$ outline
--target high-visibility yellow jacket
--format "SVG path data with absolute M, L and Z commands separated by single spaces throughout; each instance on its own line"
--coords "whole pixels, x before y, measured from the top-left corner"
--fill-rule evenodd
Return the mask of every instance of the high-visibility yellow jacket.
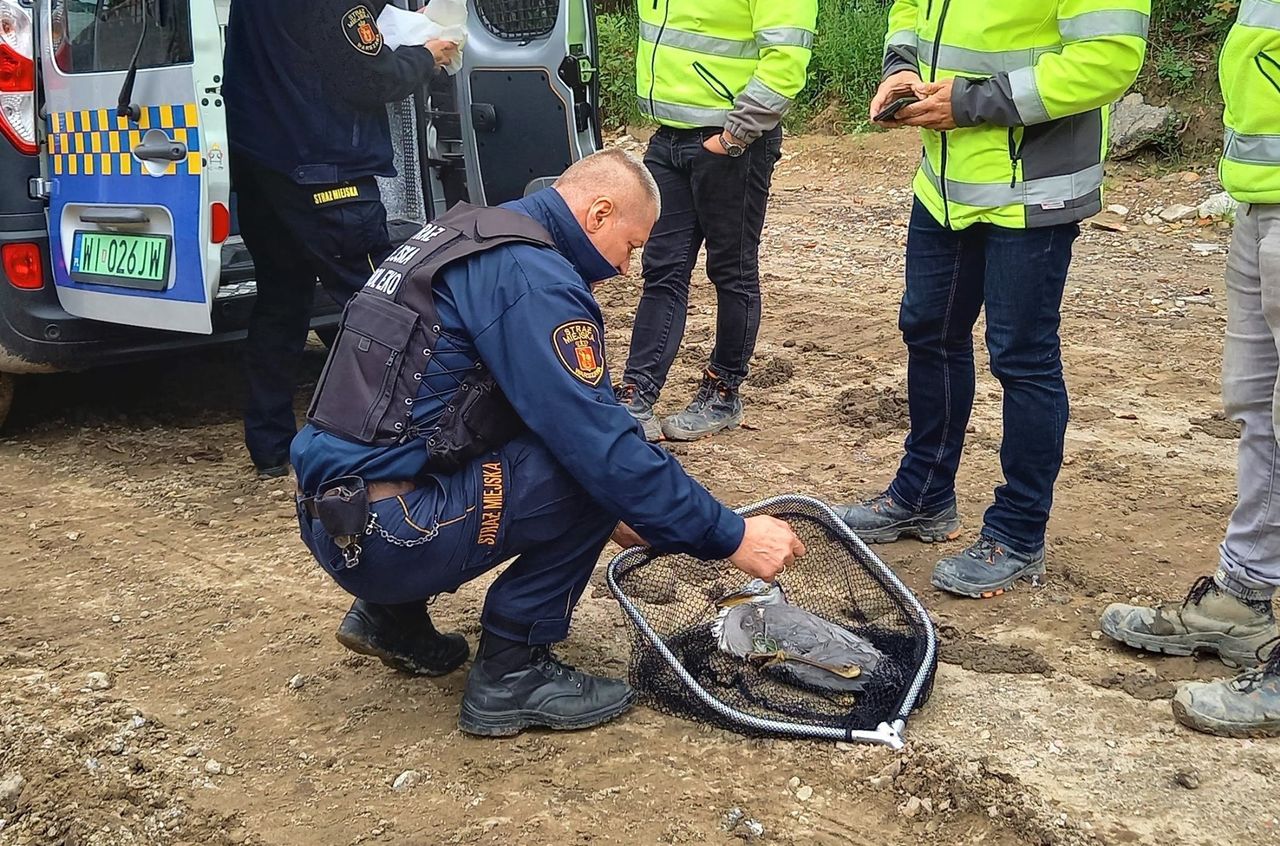
M 1219 77 L 1225 104 L 1224 118 L 1225 130 L 1224 154 L 1219 169 L 1222 185 L 1233 197 L 1241 202 L 1273 204 L 1280 203 L 1280 0 L 1243 0 L 1236 22 L 1226 40 L 1219 58 Z
M 641 112 L 662 125 L 684 128 L 723 127 L 736 138 L 749 142 L 777 126 L 806 81 L 816 21 L 817 0 L 638 0 L 640 34 L 637 55 L 637 92 Z
M 981 221 L 1015 229 L 1078 221 L 1097 213 L 1102 207 L 1103 162 L 1108 148 L 1109 106 L 1130 87 L 1142 66 L 1151 0 L 897 0 L 891 8 L 884 76 L 906 69 L 916 70 L 926 82 L 954 78 L 952 104 L 957 129 L 943 133 L 923 129 L 924 157 L 914 182 L 915 194 L 940 223 L 958 229 Z

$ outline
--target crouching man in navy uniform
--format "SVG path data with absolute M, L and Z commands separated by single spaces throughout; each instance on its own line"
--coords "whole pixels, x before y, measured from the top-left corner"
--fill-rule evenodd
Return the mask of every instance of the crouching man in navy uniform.
M 463 665 L 470 652 L 464 637 L 434 630 L 424 600 L 451 590 L 514 558 L 489 590 L 481 617 L 483 632 L 464 696 L 459 725 L 472 735 L 511 735 L 533 725 L 568 730 L 597 725 L 627 710 L 634 694 L 624 681 L 584 674 L 562 663 L 549 648 L 567 636 L 573 611 L 607 541 L 642 543 L 707 559 L 728 559 L 749 576 L 771 579 L 805 549 L 786 523 L 770 517 L 742 518 L 718 502 L 664 450 L 646 442 L 638 425 L 613 396 L 604 353 L 602 316 L 592 286 L 627 269 L 633 251 L 643 246 L 660 210 L 657 189 L 642 163 L 614 149 L 576 162 L 551 188 L 492 210 L 459 205 L 393 253 L 346 308 L 343 326 L 291 455 L 300 482 L 299 516 L 303 541 L 341 587 L 358 597 L 337 635 L 345 646 L 408 672 L 439 676 Z

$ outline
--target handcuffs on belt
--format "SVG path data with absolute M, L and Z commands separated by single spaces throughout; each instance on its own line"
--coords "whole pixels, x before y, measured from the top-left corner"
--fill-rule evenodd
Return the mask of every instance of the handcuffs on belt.
M 350 569 L 358 564 L 361 551 L 360 538 L 376 532 L 391 545 L 410 548 L 433 541 L 439 530 L 439 522 L 434 522 L 430 529 L 419 538 L 408 541 L 397 538 L 378 524 L 377 517 L 371 508 L 370 489 L 362 478 L 352 475 L 337 478 L 323 483 L 315 496 L 300 499 L 299 504 L 310 515 L 320 520 L 323 528 L 343 554 L 345 568 Z

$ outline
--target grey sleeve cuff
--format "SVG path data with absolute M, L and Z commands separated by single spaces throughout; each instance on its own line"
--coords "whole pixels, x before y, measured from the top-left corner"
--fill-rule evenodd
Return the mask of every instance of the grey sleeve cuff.
M 892 75 L 904 71 L 919 73 L 919 67 L 916 49 L 912 46 L 900 45 L 891 45 L 886 50 L 883 62 L 882 75 L 882 81 Z
M 749 145 L 765 133 L 777 127 L 792 101 L 774 92 L 753 79 L 742 93 L 736 98 L 735 107 L 727 117 L 724 128 L 729 134 Z
M 959 77 L 954 78 L 951 100 L 953 118 L 957 126 L 963 127 L 984 124 L 1010 127 L 1024 125 L 1014 99 L 1009 75 L 1001 72 L 995 76 L 980 81 Z

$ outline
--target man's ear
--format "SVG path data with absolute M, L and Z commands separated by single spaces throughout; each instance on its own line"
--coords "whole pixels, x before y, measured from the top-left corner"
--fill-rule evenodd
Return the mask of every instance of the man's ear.
M 615 203 L 610 197 L 598 197 L 591 205 L 587 212 L 586 227 L 587 232 L 592 233 L 598 232 L 603 226 L 606 220 L 615 213 Z

